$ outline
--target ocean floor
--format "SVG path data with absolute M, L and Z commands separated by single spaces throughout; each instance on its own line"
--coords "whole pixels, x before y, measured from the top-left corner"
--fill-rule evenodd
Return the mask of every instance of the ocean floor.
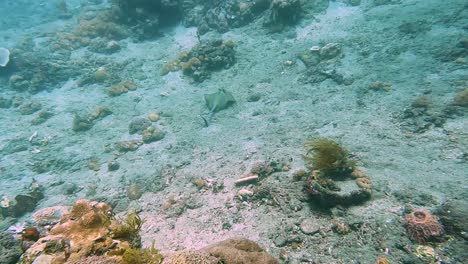
M 57 205 L 71 205 L 78 199 L 104 201 L 112 206 L 119 218 L 135 210 L 145 220 L 141 230 L 143 246 L 150 246 L 152 242 L 164 254 L 183 249 L 197 249 L 229 237 L 245 237 L 256 241 L 282 263 L 375 263 L 380 256 L 392 263 L 467 263 L 466 237 L 449 234 L 439 241 L 420 246 L 408 239 L 403 221 L 408 208 L 422 208 L 435 213 L 446 201 L 467 201 L 467 183 L 468 123 L 466 106 L 450 110 L 455 96 L 468 87 L 467 54 L 467 36 L 468 14 L 465 0 L 446 1 L 428 0 L 386 1 L 381 6 L 365 0 L 355 6 L 345 1 L 330 1 L 325 11 L 305 17 L 295 26 L 276 33 L 268 32 L 259 21 L 221 33 L 209 32 L 201 36 L 201 41 L 218 38 L 235 43 L 235 63 L 229 68 L 214 72 L 204 82 L 195 82 L 178 70 L 161 76 L 161 68 L 183 51 L 188 51 L 199 42 L 196 28 L 177 25 L 166 27 L 159 38 L 143 41 L 120 39 L 121 50 L 111 54 L 98 54 L 84 47 L 70 51 L 70 58 L 89 62 L 89 71 L 94 72 L 100 67 L 115 67 L 121 80 L 130 80 L 136 88 L 113 98 L 106 93 L 108 87 L 103 83 L 80 84 L 83 73 L 67 77 L 56 86 L 34 93 L 11 89 L 7 74 L 0 76 L 0 96 L 23 106 L 32 101 L 53 114 L 46 122 L 34 125 L 38 112 L 32 114 L 20 107 L 0 108 L 0 195 L 12 200 L 16 195 L 27 192 L 32 182 L 42 186 L 45 197 L 38 202 L 34 210 Z M 355 206 L 324 209 L 312 202 L 304 187 L 304 181 L 294 179 L 293 175 L 306 167 L 303 160 L 305 141 L 317 138 L 331 138 L 347 149 L 373 183 L 371 200 Z M 0 18 L 0 47 L 10 48 L 25 39 L 31 39 L 35 46 L 48 45 L 50 34 L 76 25 L 79 12 L 98 12 L 105 4 L 76 3 L 70 17 L 65 18 L 32 8 L 24 11 L 25 18 L 17 17 L 15 9 Z M 139 133 L 129 134 L 129 124 L 139 118 L 146 119 L 153 112 L 160 117 L 151 124 L 165 133 L 164 138 L 128 151 L 119 151 L 116 143 L 140 138 Z M 316 46 L 323 47 L 339 46 L 339 54 L 326 63 L 323 80 L 315 80 L 303 56 Z M 236 101 L 233 106 L 213 114 L 207 127 L 203 118 L 210 114 L 203 97 L 220 89 L 230 92 Z M 99 119 L 87 131 L 73 131 L 74 116 L 92 113 L 98 107 L 105 107 L 113 113 Z M 260 166 L 272 168 L 273 172 L 254 183 L 238 187 L 234 182 Z M 16 223 L 31 222 L 31 211 L 18 218 L 0 217 L 0 229 L 4 230 Z M 0 10 L 14 8 L 21 1 L 3 1 Z M 418 107 L 426 109 L 422 114 L 407 114 Z

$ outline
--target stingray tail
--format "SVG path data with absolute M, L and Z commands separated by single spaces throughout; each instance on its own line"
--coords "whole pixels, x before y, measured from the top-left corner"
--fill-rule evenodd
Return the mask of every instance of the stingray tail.
M 214 114 L 214 112 L 210 112 L 207 116 L 208 117 L 205 117 L 202 115 L 199 116 L 203 119 L 205 127 L 208 127 Z

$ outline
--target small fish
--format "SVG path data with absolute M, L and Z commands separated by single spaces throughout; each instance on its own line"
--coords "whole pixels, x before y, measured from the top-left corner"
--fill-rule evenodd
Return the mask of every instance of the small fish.
M 29 137 L 28 141 L 31 142 L 34 138 L 38 136 L 38 132 L 36 131 Z

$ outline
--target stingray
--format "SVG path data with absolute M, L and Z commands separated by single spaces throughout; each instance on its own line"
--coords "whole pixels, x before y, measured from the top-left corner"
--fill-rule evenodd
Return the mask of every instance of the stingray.
M 215 93 L 210 94 L 206 94 L 204 95 L 206 106 L 208 107 L 209 111 L 208 117 L 206 118 L 202 116 L 203 119 L 205 123 L 205 126 L 208 126 L 211 119 L 214 114 L 229 107 L 235 103 L 235 99 L 231 93 L 221 88 Z

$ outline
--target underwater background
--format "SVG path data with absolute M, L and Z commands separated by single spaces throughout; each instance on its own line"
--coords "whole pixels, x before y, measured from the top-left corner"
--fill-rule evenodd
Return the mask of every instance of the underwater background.
M 21 263 L 228 263 L 468 263 L 467 243 L 468 77 L 468 2 L 459 0 L 52 0 L 0 0 L 0 264 Z

